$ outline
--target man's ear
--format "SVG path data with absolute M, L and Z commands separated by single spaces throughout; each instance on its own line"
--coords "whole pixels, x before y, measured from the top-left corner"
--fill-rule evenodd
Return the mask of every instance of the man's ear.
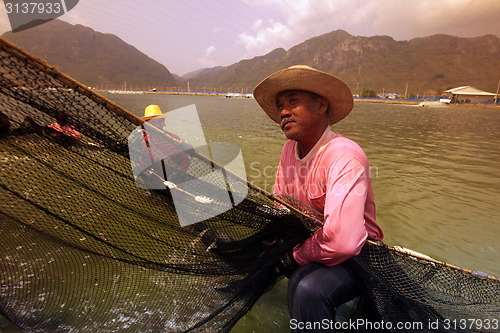
M 319 107 L 319 114 L 323 114 L 327 113 L 329 105 L 329 101 L 326 98 L 322 97 L 318 99 Z

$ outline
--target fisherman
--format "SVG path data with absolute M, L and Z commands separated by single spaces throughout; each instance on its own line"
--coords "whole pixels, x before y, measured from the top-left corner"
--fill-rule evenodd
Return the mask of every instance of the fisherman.
M 362 284 L 353 267 L 352 257 L 358 255 L 367 239 L 382 240 L 384 234 L 376 221 L 374 197 L 370 180 L 368 159 L 360 146 L 353 141 L 331 131 L 330 126 L 345 118 L 353 108 L 353 98 L 349 87 L 337 77 L 303 65 L 297 65 L 274 73 L 259 83 L 254 91 L 255 99 L 272 120 L 279 124 L 288 141 L 283 147 L 274 185 L 274 193 L 290 196 L 317 210 L 324 215 L 324 224 L 314 235 L 298 245 L 281 259 L 280 270 L 289 278 L 288 291 L 288 301 L 290 317 L 296 325 L 292 328 L 306 327 L 335 319 L 335 308 L 359 296 Z
M 141 119 L 148 123 L 149 125 L 157 129 L 153 132 L 147 130 L 148 127 L 139 129 L 141 142 L 141 152 L 138 154 L 141 158 L 133 162 L 133 167 L 141 171 L 138 176 L 143 186 L 153 190 L 165 189 L 164 181 L 179 180 L 189 167 L 191 161 L 189 155 L 184 151 L 192 149 L 192 146 L 173 133 L 167 132 L 163 129 L 165 120 L 170 116 L 163 113 L 158 105 L 148 105 L 144 111 L 144 115 Z M 164 135 L 167 135 L 174 139 L 166 141 Z
M 148 122 L 151 125 L 162 131 L 164 120 L 170 116 L 163 113 L 158 105 L 148 105 L 144 111 L 144 115 L 141 119 Z M 145 129 L 140 129 L 144 140 L 144 144 L 143 148 L 147 151 L 149 155 L 152 160 L 160 160 L 162 157 L 160 152 L 156 152 L 152 149 L 150 137 Z

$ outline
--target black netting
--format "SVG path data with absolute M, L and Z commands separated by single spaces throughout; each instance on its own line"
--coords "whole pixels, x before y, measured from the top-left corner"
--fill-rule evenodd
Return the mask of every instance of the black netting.
M 404 249 L 395 249 L 379 243 L 371 242 L 363 248 L 361 254 L 355 258 L 360 274 L 363 278 L 366 286 L 365 297 L 371 307 L 376 309 L 378 319 L 393 323 L 421 323 L 421 326 L 413 326 L 413 330 L 407 329 L 403 331 L 428 332 L 483 332 L 494 331 L 499 328 L 497 324 L 500 312 L 500 281 L 493 277 L 477 277 L 484 273 L 467 271 L 426 257 L 422 255 L 409 253 Z M 394 329 L 390 331 L 399 332 Z
M 136 184 L 129 157 L 128 136 L 143 122 L 111 102 L 0 38 L 0 228 L 2 235 L 0 246 L 0 313 L 21 328 L 36 332 L 167 331 L 228 331 L 236 322 L 279 277 L 274 266 L 281 255 L 312 233 L 320 224 L 321 216 L 296 202 L 268 194 L 197 154 L 169 135 L 158 133 L 176 153 L 164 159 L 159 172 L 142 173 L 137 182 L 158 179 L 163 183 L 162 172 L 168 171 L 172 184 L 203 178 L 203 184 L 196 182 L 189 186 L 149 190 Z M 380 244 L 369 243 L 356 261 L 368 287 L 363 305 L 373 317 L 389 321 L 420 321 L 439 320 L 442 328 L 448 320 L 467 318 L 499 318 L 499 281 L 491 277 L 476 277 L 469 272 L 407 254 Z M 177 211 L 181 208 L 195 218 L 210 212 L 217 216 L 181 228 Z M 216 199 L 219 192 L 229 192 L 234 204 L 226 210 L 228 203 L 206 198 L 207 187 Z M 51 125 L 62 120 L 79 136 L 61 132 Z M 207 177 L 207 168 L 213 171 L 214 178 Z

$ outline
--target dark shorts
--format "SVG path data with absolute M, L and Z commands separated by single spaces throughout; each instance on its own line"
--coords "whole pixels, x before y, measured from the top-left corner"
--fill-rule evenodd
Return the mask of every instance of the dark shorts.
M 291 275 L 288 286 L 288 303 L 291 322 L 291 327 L 293 332 L 327 332 L 332 330 L 321 328 L 323 323 L 335 320 L 335 308 L 353 299 L 361 294 L 363 285 L 355 270 L 351 259 L 334 266 L 326 266 L 316 263 L 311 263 L 301 266 Z M 320 329 L 306 329 L 304 328 L 318 327 Z

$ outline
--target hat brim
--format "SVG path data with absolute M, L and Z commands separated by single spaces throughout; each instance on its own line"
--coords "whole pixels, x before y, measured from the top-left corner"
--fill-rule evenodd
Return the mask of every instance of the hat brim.
M 159 115 L 154 115 L 142 117 L 140 118 L 145 121 L 155 118 L 167 118 L 170 116 L 167 114 L 163 114 Z
M 279 71 L 269 76 L 260 82 L 254 90 L 254 97 L 262 108 L 274 122 L 280 123 L 281 117 L 276 105 L 276 97 L 280 92 L 290 90 L 302 90 L 315 93 L 325 98 L 329 101 L 329 125 L 334 124 L 345 118 L 349 114 L 353 107 L 353 96 L 349 87 L 340 79 L 332 75 L 312 68 L 307 66 L 294 66 Z

